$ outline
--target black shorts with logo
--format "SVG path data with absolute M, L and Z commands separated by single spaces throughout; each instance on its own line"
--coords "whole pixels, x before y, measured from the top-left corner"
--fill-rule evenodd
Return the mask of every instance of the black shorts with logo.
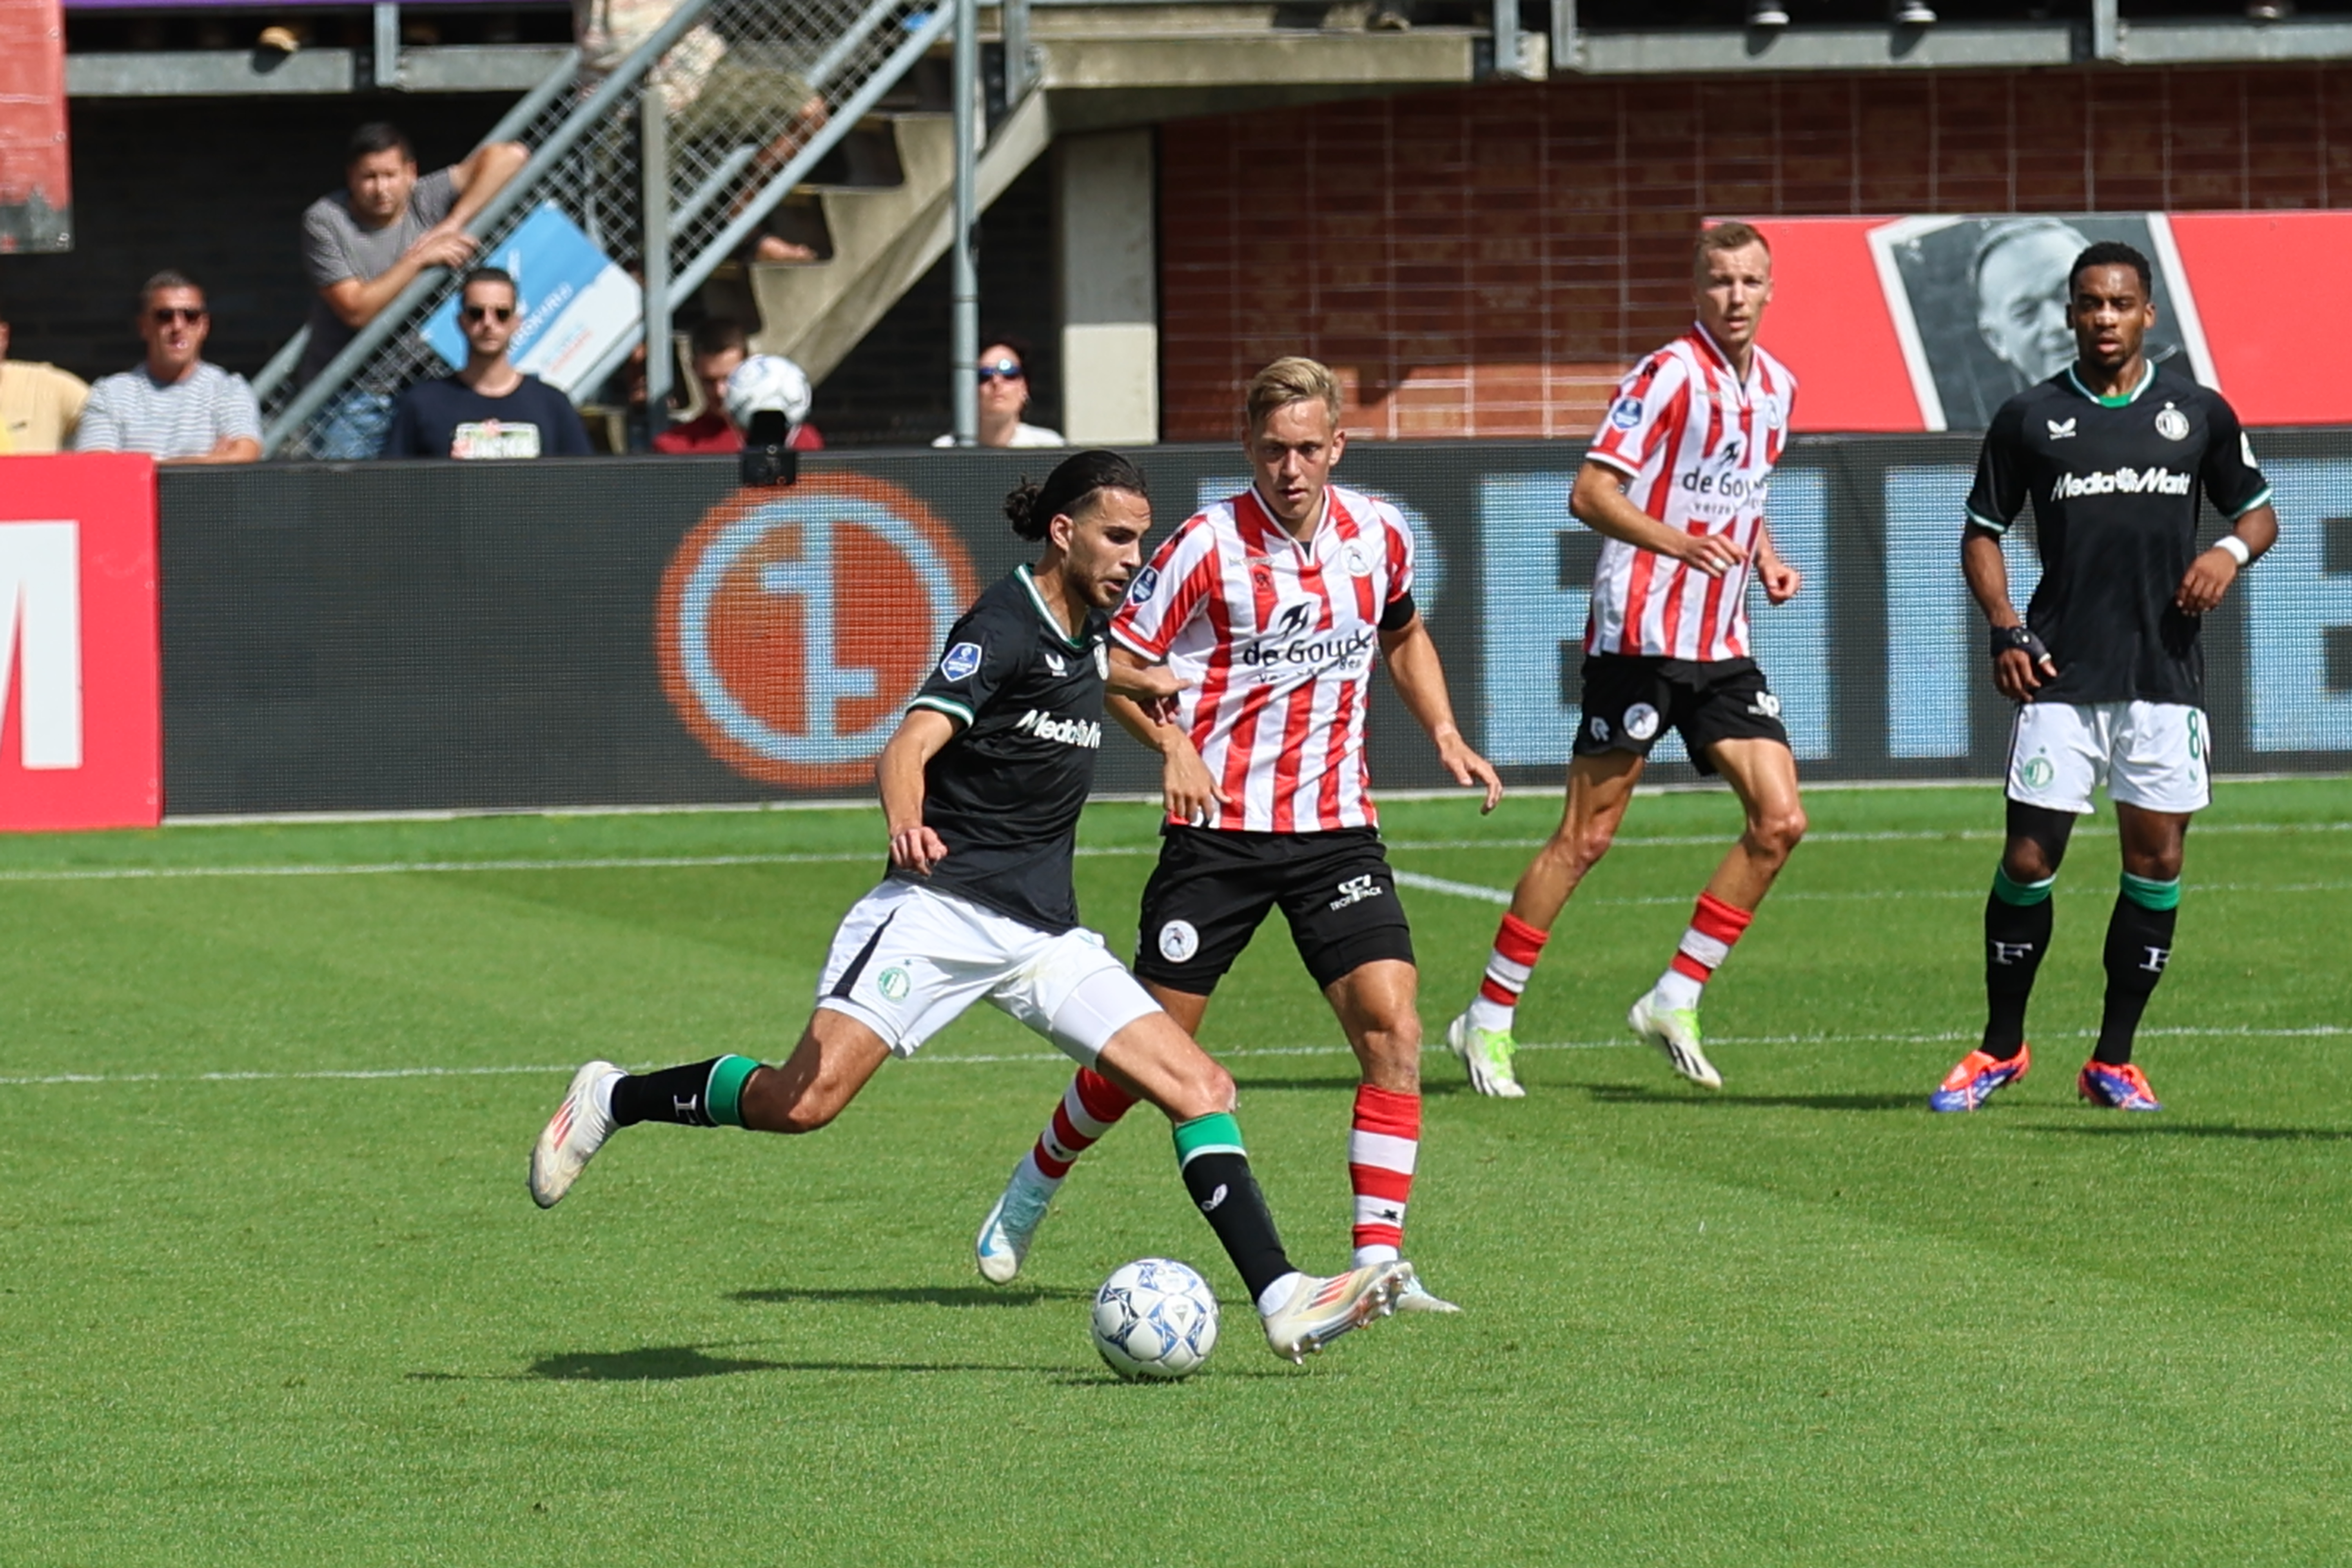
M 1300 833 L 1243 832 L 1171 826 L 1164 828 L 1161 855 L 1143 895 L 1135 973 L 1143 980 L 1188 994 L 1207 996 L 1236 959 L 1271 908 L 1280 905 L 1302 960 L 1319 989 L 1368 963 L 1386 959 L 1413 962 L 1410 931 L 1376 828 L 1365 827 Z
M 1703 775 L 1716 773 L 1706 750 L 1716 742 L 1761 738 L 1788 745 L 1788 736 L 1780 716 L 1780 703 L 1755 661 L 1747 658 L 1703 662 L 1657 657 L 1589 654 L 1582 662 L 1582 711 L 1571 751 L 1580 757 L 1625 750 L 1644 757 L 1668 727 L 1680 731 L 1695 766 Z

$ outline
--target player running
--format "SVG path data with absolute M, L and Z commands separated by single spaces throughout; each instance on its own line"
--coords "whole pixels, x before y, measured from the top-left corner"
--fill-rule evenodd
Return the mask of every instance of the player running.
M 890 872 L 845 916 L 822 972 L 815 1012 L 787 1063 L 772 1068 L 735 1054 L 637 1076 L 601 1060 L 582 1066 L 531 1154 L 530 1192 L 543 1208 L 556 1204 L 614 1130 L 646 1121 L 792 1133 L 820 1130 L 842 1111 L 889 1055 L 905 1057 L 983 997 L 1171 1119 L 1181 1175 L 1254 1297 L 1272 1350 L 1294 1361 L 1390 1311 L 1413 1269 L 1398 1259 L 1318 1279 L 1297 1271 L 1286 1255 L 1240 1140 L 1233 1081 L 1079 923 L 1071 870 L 1076 823 L 1091 785 L 1108 672 L 1102 612 L 1117 603 L 1135 571 L 1150 519 L 1142 475 L 1117 453 L 1088 450 L 1063 461 L 1042 486 L 1017 489 L 1005 507 L 1018 535 L 1046 544 L 1036 567 L 1021 566 L 982 595 L 951 629 L 943 656 L 880 756 L 877 775 L 889 833 Z M 1119 670 L 1119 688 L 1152 700 L 1176 690 L 1166 671 Z
M 2018 706 L 2009 761 L 2006 845 L 1984 912 L 1988 1019 L 1981 1045 L 1956 1065 L 1929 1101 L 1937 1111 L 1970 1111 L 2031 1068 L 2024 1013 L 2053 928 L 2053 888 L 2076 817 L 2093 811 L 2092 790 L 2104 782 L 2116 806 L 2123 875 L 2106 933 L 2105 1004 L 2096 1046 L 2076 1079 L 2078 1094 L 2098 1105 L 2138 1112 L 2162 1109 L 2132 1056 L 2137 1026 L 2171 957 L 2188 824 L 2210 801 L 2200 626 L 2242 570 L 2271 547 L 2279 531 L 2269 489 L 2234 412 L 2221 395 L 2147 359 L 2142 340 L 2156 318 L 2148 259 L 2128 245 L 2100 241 L 2079 253 L 2068 279 L 2077 363 L 2004 403 L 1989 428 L 1968 504 L 1961 558 L 1968 585 L 1990 623 L 1994 684 Z M 2022 622 L 2012 606 L 2000 540 L 2031 497 L 2043 574 Z M 2195 547 L 2200 487 L 2233 529 L 2200 553 Z
M 1142 900 L 1135 973 L 1187 1033 L 1197 1033 L 1214 988 L 1277 904 L 1307 970 L 1332 1006 L 1361 1067 L 1349 1142 L 1355 1265 L 1379 1267 L 1398 1258 L 1420 1139 L 1420 1034 L 1414 951 L 1378 831 L 1363 751 L 1374 649 L 1456 781 L 1485 785 L 1486 811 L 1501 798 L 1499 779 L 1456 730 L 1438 655 L 1413 604 L 1413 536 L 1395 508 L 1329 482 L 1345 447 L 1338 380 L 1313 360 L 1286 357 L 1257 374 L 1245 397 L 1254 487 L 1192 517 L 1161 545 L 1110 623 L 1113 664 L 1136 668 L 1162 661 L 1187 687 L 1168 714 L 1113 695 L 1110 710 L 1136 738 L 1163 756 L 1163 848 Z M 980 1230 L 975 1247 L 982 1275 L 1001 1284 L 1016 1277 L 1050 1200 L 1074 1163 L 1133 1103 L 1128 1091 L 1083 1066 Z M 1400 1310 L 1456 1310 L 1409 1279 L 1398 1301 Z
M 1749 653 L 1746 598 L 1751 575 L 1774 605 L 1798 594 L 1801 576 L 1776 554 L 1764 516 L 1766 484 L 1787 439 L 1795 378 L 1754 341 L 1772 289 L 1770 250 L 1760 233 L 1742 223 L 1707 228 L 1696 242 L 1694 329 L 1642 362 L 1625 380 L 1576 478 L 1570 503 L 1573 515 L 1607 539 L 1595 574 L 1582 668 L 1582 702 L 1560 825 L 1518 880 L 1475 996 L 1446 1035 L 1480 1094 L 1522 1096 L 1514 1066 L 1514 1011 L 1566 900 L 1612 842 L 1656 738 L 1676 728 L 1700 773 L 1724 775 L 1746 811 L 1745 832 L 1708 882 L 1669 967 L 1629 1012 L 1628 1024 L 1688 1079 L 1715 1089 L 1722 1079 L 1701 1048 L 1697 1010 L 1705 984 L 1738 941 L 1806 829 L 1795 765 L 1775 698 Z

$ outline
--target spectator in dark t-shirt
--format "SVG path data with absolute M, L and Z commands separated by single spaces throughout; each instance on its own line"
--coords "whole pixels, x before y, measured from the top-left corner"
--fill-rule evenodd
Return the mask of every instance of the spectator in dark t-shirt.
M 652 438 L 654 451 L 673 455 L 740 452 L 744 437 L 727 412 L 725 395 L 728 379 L 748 356 L 748 341 L 741 324 L 726 316 L 710 316 L 697 325 L 689 340 L 690 369 L 701 389 L 705 411 L 695 419 L 670 426 Z M 789 445 L 795 450 L 821 450 L 825 443 L 816 428 L 803 420 L 792 423 Z
M 466 459 L 533 458 L 547 456 L 587 456 L 592 452 L 583 422 L 570 401 L 562 394 L 516 369 L 508 357 L 520 306 L 513 278 L 499 268 L 481 268 L 468 273 L 460 292 L 460 323 L 468 343 L 467 363 L 455 376 L 413 384 L 397 400 L 382 454 L 385 458 L 437 458 Z

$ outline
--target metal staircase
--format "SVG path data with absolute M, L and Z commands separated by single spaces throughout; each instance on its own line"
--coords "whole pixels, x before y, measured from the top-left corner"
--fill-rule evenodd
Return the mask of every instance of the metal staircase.
M 954 5 L 917 0 L 688 0 L 608 74 L 583 69 L 576 52 L 510 111 L 487 140 L 523 142 L 531 159 L 468 226 L 492 255 L 531 213 L 551 203 L 612 258 L 641 260 L 646 318 L 655 342 L 666 342 L 668 319 L 718 267 L 750 242 L 771 209 L 799 186 L 950 28 Z M 422 275 L 305 385 L 293 381 L 305 335 L 287 343 L 256 384 L 264 404 L 266 456 L 307 458 L 336 396 L 356 386 L 395 387 L 447 372 L 419 330 L 456 290 L 455 276 L 438 268 Z M 583 391 L 600 384 L 625 361 L 635 343 L 622 342 L 577 384 Z M 648 363 L 649 397 L 667 391 L 667 355 Z

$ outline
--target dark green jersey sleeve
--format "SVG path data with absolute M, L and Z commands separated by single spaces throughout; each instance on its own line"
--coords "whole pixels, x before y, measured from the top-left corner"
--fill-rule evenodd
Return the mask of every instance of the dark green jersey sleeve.
M 1965 502 L 1968 526 L 2003 535 L 2025 505 L 2028 486 L 2027 454 L 2023 440 L 2024 415 L 2021 401 L 2012 398 L 1997 412 L 1983 441 L 1975 479 Z
M 928 708 L 946 714 L 963 727 L 969 727 L 1004 687 L 1021 673 L 1032 654 L 1036 639 L 1034 620 L 1024 608 L 1016 616 L 995 595 L 985 595 L 959 619 L 950 632 L 940 659 L 909 703 L 909 709 Z
M 2199 475 L 2207 496 L 2221 516 L 2232 521 L 2271 500 L 2271 488 L 2259 468 L 2252 445 L 2232 407 L 2219 394 L 2210 395 L 2208 415 L 2209 438 Z

